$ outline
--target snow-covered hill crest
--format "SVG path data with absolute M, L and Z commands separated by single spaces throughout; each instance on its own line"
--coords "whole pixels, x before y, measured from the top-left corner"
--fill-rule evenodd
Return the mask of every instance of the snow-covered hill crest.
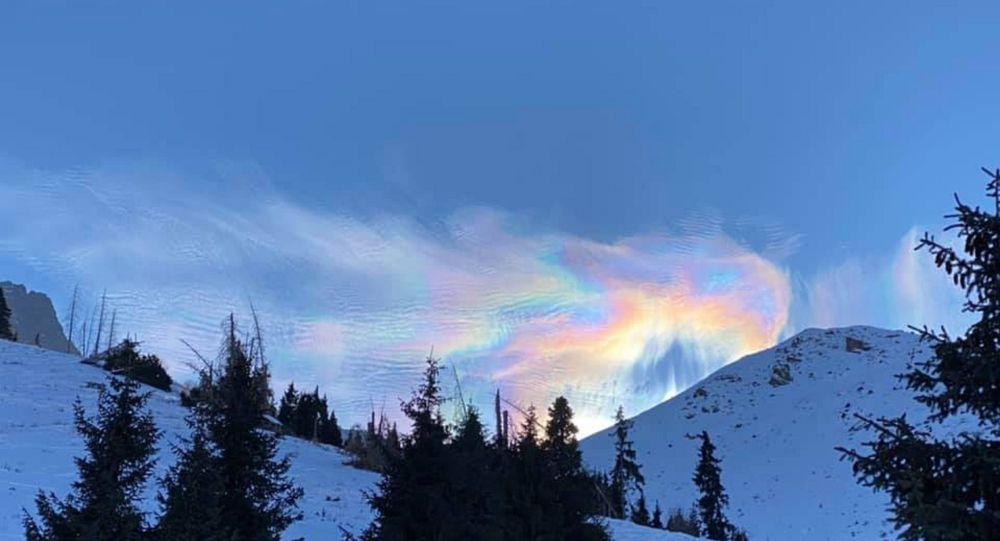
M 849 462 L 841 461 L 835 446 L 859 447 L 871 434 L 851 432 L 855 413 L 893 416 L 905 413 L 912 419 L 921 419 L 926 413 L 894 376 L 905 371 L 909 362 L 928 358 L 932 351 L 915 334 L 860 326 L 833 330 L 809 329 L 779 345 L 734 362 L 678 396 L 636 417 L 633 437 L 646 478 L 646 494 L 650 501 L 658 500 L 663 507 L 690 506 L 696 499 L 692 480 L 698 443 L 685 436 L 707 430 L 718 447 L 723 479 L 731 499 L 730 518 L 755 540 L 798 540 L 878 539 L 891 527 L 885 522 L 887 498 L 855 483 Z M 587 438 L 582 444 L 585 459 L 591 467 L 607 468 L 613 460 L 612 439 L 605 430 Z

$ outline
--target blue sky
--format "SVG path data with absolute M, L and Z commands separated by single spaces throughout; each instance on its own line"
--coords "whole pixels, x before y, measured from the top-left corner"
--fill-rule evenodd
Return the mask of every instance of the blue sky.
M 558 329 L 554 312 L 600 335 L 591 323 L 643 313 L 638 353 L 617 371 L 623 389 L 658 382 L 633 409 L 646 407 L 764 338 L 781 336 L 807 325 L 861 323 L 890 326 L 951 321 L 955 299 L 938 284 L 929 293 L 887 285 L 930 273 L 905 250 L 917 232 L 939 229 L 953 191 L 975 201 L 983 193 L 980 166 L 998 166 L 999 8 L 996 3 L 870 2 L 591 3 L 232 2 L 9 2 L 0 7 L 0 199 L 8 214 L 0 240 L 0 274 L 64 298 L 78 281 L 92 292 L 108 287 L 155 345 L 181 356 L 170 333 L 196 335 L 240 297 L 260 298 L 275 322 L 276 342 L 287 349 L 288 368 L 276 376 L 323 379 L 347 369 L 346 358 L 402 355 L 406 348 L 374 352 L 371 342 L 405 344 L 453 341 L 484 388 L 505 377 L 520 384 L 564 371 L 556 359 L 542 367 L 518 365 L 516 344 L 537 344 L 538 318 Z M 753 311 L 752 328 L 678 329 L 648 315 L 663 297 L 634 299 L 633 292 L 684 297 L 668 306 L 707 306 L 692 296 L 714 283 L 731 292 L 729 320 Z M 409 317 L 411 310 L 446 310 L 453 293 L 438 277 L 450 276 L 428 253 L 468 270 L 460 318 L 428 327 L 406 324 L 380 335 L 370 328 Z M 165 301 L 179 289 L 218 290 L 215 272 L 240 282 L 230 296 L 186 307 L 183 318 Z M 587 401 L 612 375 L 587 367 L 591 380 L 557 380 Z M 511 260 L 538 267 L 523 290 L 508 292 Z M 330 265 L 326 258 L 355 258 L 366 243 L 367 238 L 382 250 L 365 265 Z M 302 353 L 302 328 L 313 329 L 338 346 Z M 374 270 L 389 265 L 417 265 L 377 284 L 365 282 Z M 594 399 L 593 416 L 602 416 L 624 390 Z M 689 290 L 652 293 L 645 285 L 675 285 L 690 277 Z M 110 234 L 132 251 L 103 250 L 101 236 Z M 675 264 L 664 276 L 633 266 Z M 387 394 L 383 388 L 352 399 L 359 404 Z M 493 243 L 498 253 L 484 253 L 470 238 Z M 347 252 L 299 257 L 315 247 Z M 476 283 L 476 274 L 506 276 L 498 282 Z M 341 333 L 372 335 L 361 346 Z M 512 312 L 527 323 L 496 323 Z M 323 236 L 354 238 L 331 247 Z M 132 268 L 119 260 L 136 256 L 145 262 Z M 776 304 L 785 304 L 786 318 L 773 319 Z M 483 316 L 485 328 L 461 326 Z M 681 262 L 676 253 L 708 258 Z M 345 318 L 365 324 L 345 331 Z

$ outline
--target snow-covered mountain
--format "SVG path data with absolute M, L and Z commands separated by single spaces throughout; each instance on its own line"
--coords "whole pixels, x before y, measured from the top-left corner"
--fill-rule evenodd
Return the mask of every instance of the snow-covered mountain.
M 651 506 L 657 499 L 663 508 L 688 507 L 696 500 L 691 478 L 696 460 L 697 442 L 685 436 L 707 430 L 712 437 L 722 461 L 724 483 L 731 497 L 729 517 L 755 540 L 804 540 L 878 539 L 890 529 L 885 511 L 886 498 L 856 484 L 849 463 L 840 460 L 834 446 L 857 446 L 870 435 L 851 432 L 854 412 L 881 415 L 907 414 L 917 420 L 926 413 L 894 379 L 911 361 L 928 358 L 930 350 L 911 333 L 862 327 L 829 330 L 808 330 L 773 348 L 748 356 L 722 369 L 680 395 L 636 417 L 633 436 L 647 481 L 645 490 Z M 73 428 L 72 403 L 79 396 L 89 411 L 93 411 L 98 387 L 107 377 L 99 368 L 81 363 L 79 357 L 0 340 L 0 498 L 0 541 L 22 539 L 22 508 L 33 510 L 33 498 L 39 489 L 65 496 L 76 474 L 73 459 L 83 448 Z M 281 452 L 294 454 L 292 474 L 307 493 L 302 503 L 305 519 L 288 530 L 288 538 L 303 536 L 307 539 L 339 538 L 341 528 L 357 532 L 373 518 L 361 491 L 372 489 L 378 476 L 343 465 L 345 457 L 336 449 L 287 437 L 281 444 Z M 150 406 L 163 433 L 157 476 L 173 461 L 166 444 L 187 433 L 177 395 L 151 389 Z M 591 467 L 607 468 L 612 462 L 612 439 L 605 431 L 583 440 L 584 457 Z M 681 540 L 689 537 L 611 521 L 612 534 L 618 541 Z M 152 513 L 155 486 L 150 483 L 147 501 Z
M 871 434 L 850 432 L 855 423 L 854 413 L 894 416 L 906 412 L 911 419 L 922 419 L 926 413 L 893 376 L 906 371 L 908 361 L 929 358 L 931 351 L 915 334 L 867 327 L 854 327 L 830 330 L 808 330 L 775 347 L 744 358 L 725 367 L 683 393 L 635 418 L 633 436 L 646 479 L 646 494 L 651 506 L 656 499 L 665 508 L 692 505 L 696 497 L 692 479 L 699 442 L 685 437 L 706 430 L 718 447 L 724 484 L 730 496 L 730 519 L 747 530 L 752 540 L 806 540 L 878 539 L 891 530 L 885 510 L 888 499 L 856 484 L 849 462 L 841 461 L 835 446 L 859 447 Z M 585 460 L 591 467 L 608 468 L 613 460 L 613 440 L 605 430 L 582 441 Z
M 52 491 L 61 497 L 66 495 L 76 475 L 73 457 L 83 454 L 83 446 L 74 429 L 72 403 L 79 396 L 90 415 L 94 412 L 98 386 L 106 381 L 106 373 L 97 367 L 80 363 L 80 357 L 49 351 L 41 348 L 0 340 L 0 541 L 23 540 L 22 509 L 34 510 L 33 500 L 39 490 Z M 280 452 L 293 454 L 291 475 L 306 492 L 301 505 L 305 519 L 293 525 L 285 534 L 288 539 L 303 537 L 307 540 L 341 539 L 341 528 L 358 533 L 373 517 L 361 491 L 374 489 L 377 475 L 344 465 L 345 457 L 337 449 L 286 437 L 281 443 Z M 167 444 L 188 433 L 184 421 L 185 411 L 180 405 L 178 395 L 148 388 L 152 394 L 149 405 L 163 434 L 155 477 L 160 477 L 173 460 Z M 609 526 L 616 541 L 690 541 L 688 536 L 644 528 L 618 521 L 610 521 Z M 153 482 L 147 488 L 147 510 L 155 511 Z

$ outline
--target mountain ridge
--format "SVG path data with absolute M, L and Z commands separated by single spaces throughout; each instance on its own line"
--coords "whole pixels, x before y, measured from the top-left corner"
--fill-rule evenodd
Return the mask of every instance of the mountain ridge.
M 855 483 L 850 463 L 841 460 L 835 446 L 859 448 L 872 434 L 850 430 L 856 425 L 855 413 L 894 416 L 905 413 L 912 419 L 922 419 L 927 412 L 895 379 L 911 362 L 930 358 L 930 347 L 911 332 L 857 326 L 834 329 L 808 329 L 775 346 L 745 357 L 722 368 L 675 397 L 635 417 L 632 435 L 646 479 L 646 496 L 651 506 L 657 499 L 664 508 L 692 506 L 696 497 L 692 480 L 698 445 L 689 436 L 705 430 L 711 435 L 722 461 L 722 480 L 730 496 L 729 516 L 736 525 L 746 529 L 753 540 L 804 539 L 877 539 L 891 530 L 885 508 L 889 499 Z M 585 462 L 592 468 L 608 468 L 613 460 L 613 443 L 609 430 L 603 430 L 581 441 Z

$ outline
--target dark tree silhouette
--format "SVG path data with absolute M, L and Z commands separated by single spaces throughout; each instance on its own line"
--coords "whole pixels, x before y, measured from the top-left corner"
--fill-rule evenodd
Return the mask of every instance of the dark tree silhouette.
M 294 382 L 290 382 L 280 401 L 277 416 L 278 420 L 288 429 L 294 431 L 294 424 L 296 420 L 296 412 L 298 404 L 299 395 L 294 385 Z
M 555 399 L 548 411 L 549 418 L 545 428 L 545 440 L 541 446 L 543 456 L 555 485 L 554 490 L 559 509 L 552 517 L 560 533 L 559 539 L 606 539 L 607 535 L 602 526 L 593 523 L 595 485 L 591 477 L 583 468 L 581 454 L 576 436 L 578 429 L 573 421 L 573 411 L 565 397 L 561 396 Z
M 172 379 L 163 367 L 161 361 L 157 356 L 149 354 L 140 354 L 139 349 L 140 342 L 127 338 L 117 346 L 108 350 L 104 362 L 104 369 L 117 375 L 121 375 L 162 390 L 169 391 L 173 382 Z
M 145 517 L 136 504 L 155 463 L 156 443 L 159 436 L 151 414 L 146 408 L 148 394 L 140 394 L 138 383 L 128 379 L 109 378 L 108 387 L 99 392 L 97 417 L 88 418 L 79 399 L 74 406 L 76 430 L 84 438 L 86 455 L 75 459 L 79 477 L 73 484 L 73 492 L 62 502 L 53 494 L 38 493 L 36 501 L 40 523 L 26 515 L 24 521 L 26 538 L 30 541 L 99 540 L 130 541 L 143 539 L 146 530 Z
M 630 504 L 629 497 L 630 491 L 642 492 L 644 481 L 637 459 L 637 454 L 629 437 L 633 422 L 625 417 L 623 408 L 619 407 L 616 413 L 614 429 L 612 436 L 615 441 L 615 461 L 610 474 L 610 493 L 609 498 L 611 503 L 613 516 L 620 519 L 625 518 L 625 514 Z
M 634 523 L 643 526 L 651 526 L 651 520 L 645 497 L 642 493 L 640 496 L 635 506 L 633 507 L 630 519 Z
M 277 459 L 277 436 L 261 429 L 272 409 L 266 364 L 255 338 L 251 337 L 246 344 L 238 337 L 235 321 L 231 315 L 222 351 L 221 372 L 213 376 L 204 375 L 201 396 L 195 410 L 204 424 L 208 438 L 218 452 L 217 467 L 224 489 L 220 502 L 221 532 L 227 539 L 262 541 L 279 540 L 283 531 L 292 523 L 302 517 L 296 506 L 303 492 L 286 477 L 290 466 L 288 457 Z
M 16 341 L 17 337 L 13 329 L 11 318 L 11 312 L 7 304 L 3 290 L 0 287 L 0 339 Z
M 411 434 L 403 438 L 401 456 L 390 459 L 376 493 L 369 495 L 369 502 L 377 516 L 364 535 L 364 539 L 391 540 L 428 539 L 450 539 L 452 519 L 449 501 L 446 497 L 449 485 L 448 472 L 451 466 L 446 448 L 449 432 L 441 415 L 440 408 L 444 401 L 440 389 L 440 367 L 437 360 L 428 356 L 423 380 L 408 402 L 402 403 L 402 410 L 411 422 Z
M 224 489 L 223 480 L 218 469 L 218 457 L 209 441 L 207 431 L 196 414 L 187 420 L 193 436 L 182 446 L 175 446 L 174 451 L 177 456 L 177 462 L 161 481 L 161 489 L 157 497 L 161 507 L 161 514 L 154 535 L 155 541 L 224 541 L 227 530 L 222 523 L 221 502 Z
M 728 499 L 721 482 L 721 473 L 720 462 L 714 455 L 716 449 L 707 432 L 703 431 L 698 437 L 701 441 L 699 452 L 699 458 L 694 477 L 694 482 L 700 493 L 698 504 L 701 534 L 712 540 L 723 541 L 727 539 L 733 528 L 725 516 L 724 511 L 728 504 Z
M 939 333 L 921 329 L 922 338 L 933 343 L 934 357 L 899 377 L 929 411 L 929 424 L 940 424 L 957 415 L 970 415 L 978 419 L 978 426 L 949 437 L 934 435 L 932 430 L 918 429 L 904 417 L 871 419 L 859 415 L 860 427 L 875 430 L 875 439 L 864 444 L 868 452 L 838 448 L 852 464 L 859 483 L 890 495 L 893 520 L 899 538 L 907 541 L 994 540 L 1000 531 L 1000 394 L 1000 170 L 984 170 L 990 177 L 986 190 L 994 208 L 985 210 L 963 204 L 956 194 L 955 213 L 946 217 L 955 221 L 945 231 L 956 231 L 965 255 L 925 234 L 916 249 L 927 249 L 937 265 L 966 293 L 965 311 L 979 316 L 963 337 L 951 338 L 944 329 Z
M 658 500 L 655 505 L 651 520 L 649 525 L 654 528 L 663 529 L 665 526 L 662 519 L 662 510 L 660 506 Z

